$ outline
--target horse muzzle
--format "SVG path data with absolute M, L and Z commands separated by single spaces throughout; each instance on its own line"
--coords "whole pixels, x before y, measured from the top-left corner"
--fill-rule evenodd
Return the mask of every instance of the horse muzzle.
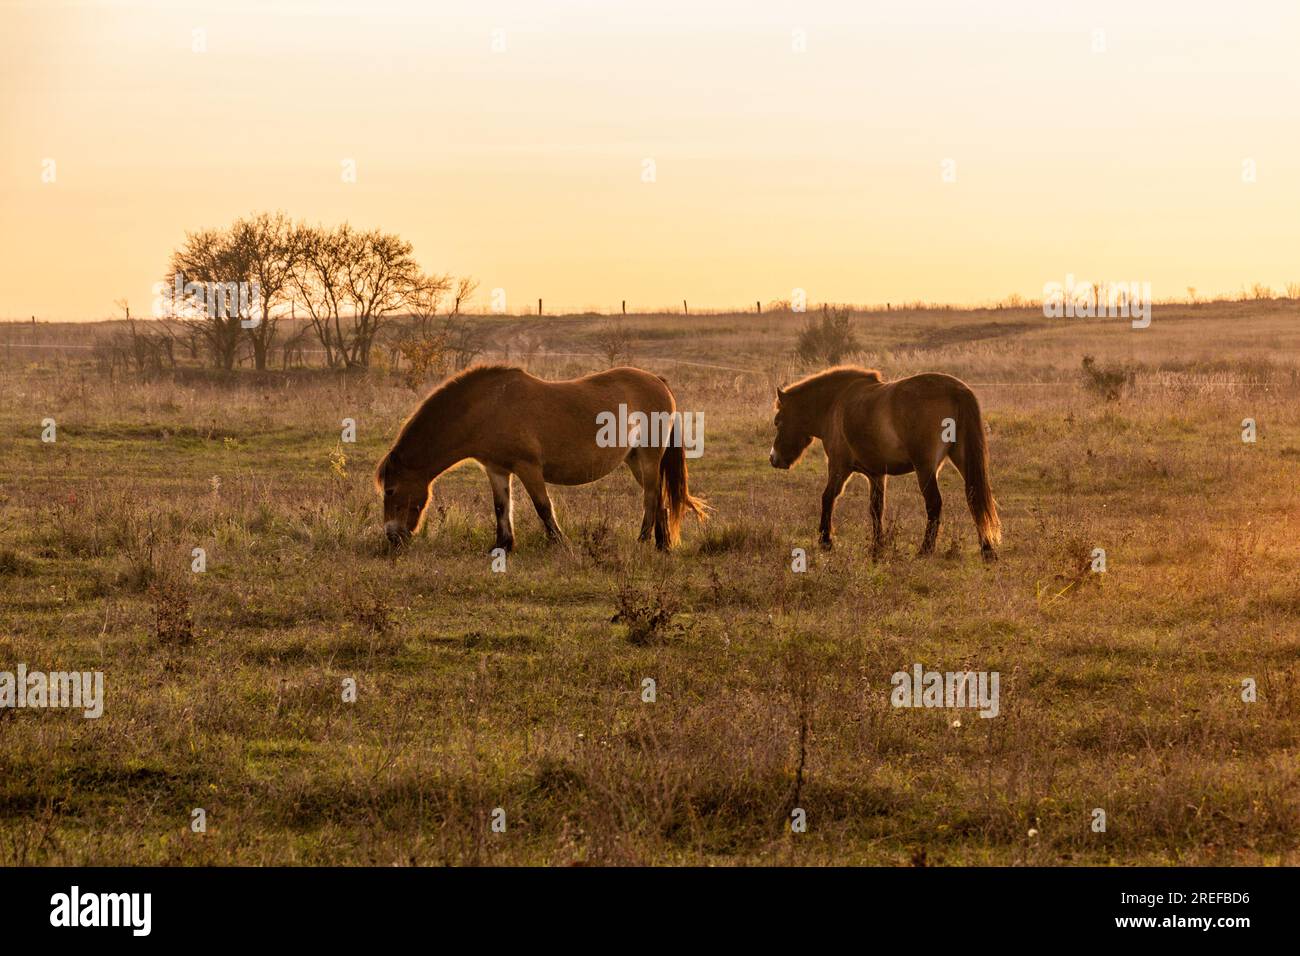
M 771 466 L 778 469 L 787 470 L 790 468 L 790 463 L 785 461 L 779 456 L 774 448 L 769 452 L 769 462 Z
M 389 521 L 385 524 L 384 531 L 389 544 L 395 546 L 400 546 L 409 542 L 411 538 L 411 533 L 398 522 Z

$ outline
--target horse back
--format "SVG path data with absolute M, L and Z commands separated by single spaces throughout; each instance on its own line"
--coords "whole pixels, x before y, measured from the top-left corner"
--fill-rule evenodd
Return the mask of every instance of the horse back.
M 531 377 L 531 397 L 541 407 L 562 419 L 573 418 L 586 427 L 598 413 L 607 411 L 617 413 L 620 405 L 626 405 L 629 410 L 672 412 L 675 408 L 674 398 L 665 381 L 661 377 L 634 367 L 618 367 L 570 380 L 548 381 Z
M 933 464 L 939 460 L 945 419 L 956 419 L 964 407 L 963 394 L 971 391 L 960 379 L 941 373 L 922 373 L 882 384 L 863 383 L 846 390 L 842 415 L 843 431 L 856 465 L 864 470 L 892 474 L 908 473 L 917 464 Z
M 608 415 L 625 422 L 634 411 L 666 418 L 676 409 L 672 393 L 660 377 L 639 369 L 624 366 L 570 380 L 546 381 L 525 373 L 512 379 L 503 390 L 485 393 L 482 400 L 490 404 L 491 426 L 481 430 L 482 451 L 474 457 L 499 463 L 506 468 L 512 461 L 533 460 L 542 465 L 547 481 L 564 484 L 584 483 L 612 470 L 626 457 L 627 448 L 598 446 L 597 436 L 602 416 Z

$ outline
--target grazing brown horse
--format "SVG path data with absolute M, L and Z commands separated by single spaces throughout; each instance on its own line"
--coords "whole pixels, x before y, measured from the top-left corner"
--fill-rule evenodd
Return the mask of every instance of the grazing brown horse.
M 916 471 L 928 518 L 920 555 L 934 550 L 943 505 L 937 475 L 946 460 L 951 460 L 963 476 L 967 500 L 976 526 L 983 555 L 988 561 L 996 558 L 994 547 L 1001 539 L 999 518 L 989 482 L 987 450 L 980 406 L 973 392 L 961 381 L 945 374 L 925 373 L 885 383 L 879 371 L 838 366 L 777 390 L 775 425 L 777 432 L 769 459 L 774 468 L 788 469 L 799 459 L 815 437 L 821 440 L 827 457 L 828 477 L 822 499 L 820 530 L 822 547 L 831 547 L 833 508 L 848 479 L 857 472 L 870 478 L 874 553 L 880 550 L 887 477 Z
M 688 492 L 686 462 L 674 397 L 662 378 L 634 367 L 617 368 L 572 380 L 548 382 L 510 366 L 477 366 L 454 376 L 432 392 L 409 418 L 376 470 L 376 485 L 384 497 L 384 529 L 391 543 L 403 543 L 420 527 L 435 477 L 459 463 L 473 458 L 485 469 L 491 483 L 497 524 L 495 547 L 511 551 L 514 541 L 511 477 L 518 477 L 534 505 L 551 541 L 563 539 L 546 484 L 577 485 L 595 481 L 625 462 L 643 489 L 644 515 L 639 540 L 647 540 L 653 531 L 657 547 L 664 551 L 677 542 L 685 510 L 704 516 L 705 503 Z M 616 442 L 599 440 L 601 416 L 620 416 L 620 406 L 625 406 L 628 419 L 637 420 L 636 412 L 664 427 L 655 430 L 668 439 L 655 442 L 639 431 Z

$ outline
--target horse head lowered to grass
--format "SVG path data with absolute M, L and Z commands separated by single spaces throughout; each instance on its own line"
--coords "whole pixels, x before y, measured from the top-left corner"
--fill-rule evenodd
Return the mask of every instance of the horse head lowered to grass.
M 685 511 L 704 517 L 705 503 L 689 493 L 685 450 L 674 396 L 663 379 L 641 369 L 622 367 L 566 381 L 548 382 L 514 366 L 477 366 L 458 374 L 434 390 L 406 421 L 396 439 L 376 468 L 376 485 L 384 498 L 384 530 L 391 543 L 404 543 L 421 525 L 435 477 L 464 460 L 475 459 L 487 473 L 493 494 L 497 530 L 494 548 L 513 549 L 514 538 L 511 479 L 517 476 L 532 501 L 550 539 L 563 539 L 546 484 L 577 485 L 593 482 L 625 463 L 642 488 L 644 511 L 639 540 L 653 539 L 662 551 L 677 543 Z M 611 416 L 666 425 L 611 441 L 599 424 Z

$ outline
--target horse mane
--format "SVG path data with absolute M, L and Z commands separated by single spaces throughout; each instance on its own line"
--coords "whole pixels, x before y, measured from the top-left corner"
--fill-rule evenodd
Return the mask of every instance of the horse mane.
M 843 382 L 850 379 L 860 379 L 879 383 L 884 381 L 882 374 L 879 370 L 862 368 L 857 366 L 837 366 L 807 376 L 783 388 L 782 392 L 786 394 L 798 394 L 808 389 L 833 382 Z
M 494 377 L 503 373 L 524 371 L 518 367 L 505 364 L 478 364 L 467 368 L 447 378 L 430 392 L 403 424 L 388 451 L 378 462 L 375 473 L 375 483 L 378 490 L 382 493 L 388 468 L 392 465 L 401 467 L 399 449 L 409 437 L 423 425 L 433 409 L 459 400 L 468 388 L 481 384 L 482 380 Z

